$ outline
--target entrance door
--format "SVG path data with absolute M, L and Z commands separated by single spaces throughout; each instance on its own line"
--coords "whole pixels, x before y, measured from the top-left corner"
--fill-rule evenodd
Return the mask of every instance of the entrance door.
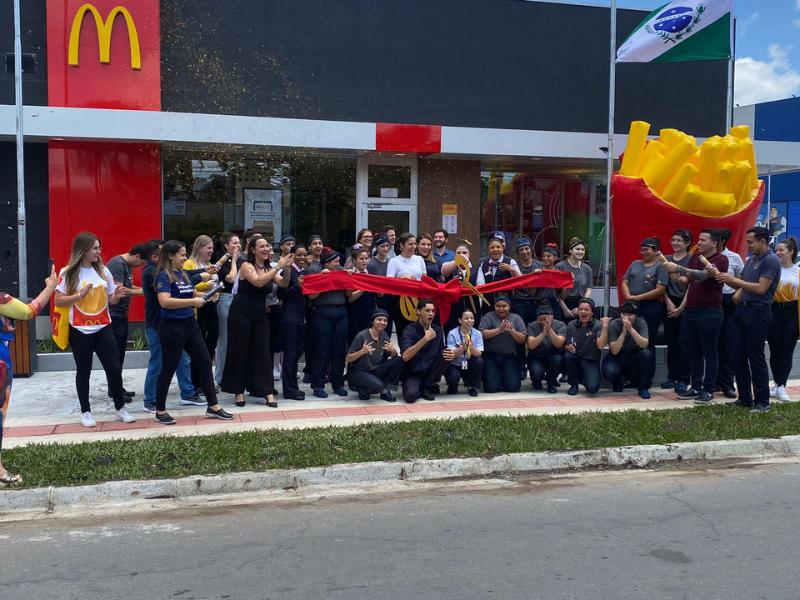
M 375 233 L 386 225 L 393 225 L 398 235 L 404 232 L 416 232 L 417 224 L 417 160 L 413 158 L 367 158 L 359 159 L 357 185 L 357 229 L 368 228 Z

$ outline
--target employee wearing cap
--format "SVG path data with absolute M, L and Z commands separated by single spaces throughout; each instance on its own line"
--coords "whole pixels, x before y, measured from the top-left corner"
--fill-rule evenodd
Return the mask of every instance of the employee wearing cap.
M 404 363 L 386 331 L 389 317 L 388 312 L 382 309 L 376 309 L 372 314 L 370 327 L 357 333 L 350 346 L 345 360 L 348 365 L 348 378 L 350 387 L 357 391 L 360 400 L 369 400 L 372 394 L 380 394 L 381 399 L 390 402 L 397 400 L 389 388 L 397 386 L 404 367 Z
M 498 294 L 494 300 L 494 311 L 484 315 L 480 321 L 479 330 L 483 336 L 485 350 L 483 355 L 484 359 L 483 388 L 486 393 L 495 393 L 500 391 L 511 392 L 519 392 L 521 385 L 521 376 L 520 365 L 516 355 L 517 347 L 525 343 L 526 339 L 526 326 L 520 316 L 510 312 L 511 303 L 507 296 Z
M 740 277 L 736 277 L 726 272 L 720 272 L 715 275 L 716 280 L 737 290 L 734 296 L 734 302 L 738 302 L 733 323 L 731 340 L 736 361 L 735 368 L 738 400 L 732 404 L 736 406 L 751 408 L 752 412 L 765 412 L 769 410 L 770 403 L 769 374 L 764 353 L 764 348 L 772 317 L 771 306 L 776 289 L 780 281 L 781 269 L 780 261 L 769 246 L 769 230 L 763 227 L 752 227 L 747 232 L 746 243 L 751 256 L 746 262 Z
M 334 290 L 317 294 L 309 294 L 313 316 L 312 323 L 314 346 L 312 355 L 311 382 L 314 396 L 324 399 L 328 396 L 324 388 L 326 372 L 330 374 L 330 382 L 334 392 L 341 397 L 347 397 L 348 393 L 344 387 L 344 370 L 348 324 L 346 308 L 346 292 L 342 290 Z M 320 256 L 320 265 L 324 272 L 340 270 L 340 255 L 329 247 L 325 247 Z
M 480 261 L 478 266 L 477 285 L 508 279 L 521 274 L 517 262 L 505 254 L 505 235 L 499 231 L 494 233 L 488 243 L 488 256 Z M 494 304 L 494 300 L 495 294 L 485 294 L 486 300 L 491 303 L 491 307 L 483 307 L 483 311 L 491 311 Z
M 374 275 L 386 276 L 389 260 L 390 260 L 389 253 L 391 246 L 388 236 L 382 233 L 373 239 L 373 243 L 371 249 L 371 257 L 367 265 L 367 273 Z M 393 322 L 391 315 L 393 312 L 393 303 L 397 305 L 397 297 L 387 294 L 376 294 L 376 306 L 387 311 L 390 315 L 386 331 L 389 336 L 392 336 L 393 326 Z
M 523 320 L 526 326 L 536 320 L 538 303 L 535 298 L 537 288 L 519 288 L 512 291 L 512 312 L 519 315 Z M 529 238 L 523 236 L 517 239 L 518 268 L 522 276 L 540 271 L 542 267 L 541 263 L 533 258 L 532 244 Z M 517 354 L 522 370 L 521 378 L 525 379 L 527 367 L 525 345 L 519 345 Z
M 285 234 L 280 238 L 279 242 L 280 258 L 290 255 L 292 247 L 297 243 L 295 237 L 289 234 Z
M 608 340 L 609 352 L 603 360 L 602 369 L 603 376 L 612 384 L 613 391 L 618 392 L 623 391 L 624 380 L 630 381 L 634 383 L 642 400 L 651 398 L 649 390 L 651 383 L 652 376 L 650 372 L 651 352 L 648 347 L 648 327 L 643 318 L 637 316 L 638 310 L 637 303 L 630 301 L 625 301 L 621 308 L 621 317 L 611 320 L 608 326 Z
M 595 302 L 589 298 L 582 298 L 577 305 L 578 317 L 567 324 L 566 342 L 564 347 L 563 364 L 570 386 L 568 395 L 577 395 L 579 382 L 584 385 L 588 393 L 593 394 L 599 390 L 601 377 L 600 366 L 601 350 L 607 345 L 609 317 L 603 317 L 598 320 L 594 318 Z
M 621 285 L 623 300 L 636 302 L 638 306 L 638 314 L 647 322 L 649 337 L 649 348 L 651 352 L 651 367 L 650 378 L 655 375 L 655 347 L 656 337 L 663 318 L 663 299 L 669 279 L 667 271 L 659 260 L 660 244 L 658 239 L 654 237 L 648 237 L 643 240 L 640 246 L 641 260 L 635 260 L 628 268 L 624 275 Z
M 557 393 L 557 377 L 561 371 L 563 350 L 566 339 L 567 327 L 562 321 L 554 319 L 552 308 L 548 303 L 543 303 L 538 306 L 536 320 L 528 324 L 527 329 L 528 366 L 532 384 L 534 390 L 542 390 L 542 379 L 546 380 L 547 389 L 548 393 Z

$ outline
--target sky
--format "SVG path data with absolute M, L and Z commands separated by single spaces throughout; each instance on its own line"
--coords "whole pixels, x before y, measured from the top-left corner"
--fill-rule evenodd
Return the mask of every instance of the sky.
M 735 78 L 734 103 L 741 106 L 762 102 L 800 96 L 800 0 L 734 0 L 734 13 L 736 20 Z M 654 10 L 665 4 L 669 0 L 617 0 L 617 7 L 650 10 Z M 610 6 L 610 0 L 563 0 L 568 3 L 602 6 Z

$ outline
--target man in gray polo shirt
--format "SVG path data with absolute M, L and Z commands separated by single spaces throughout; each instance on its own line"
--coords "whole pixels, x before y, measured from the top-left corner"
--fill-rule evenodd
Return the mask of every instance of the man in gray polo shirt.
M 644 319 L 638 316 L 638 306 L 635 302 L 627 301 L 621 306 L 621 316 L 611 321 L 608 328 L 608 338 L 609 352 L 602 363 L 603 376 L 612 384 L 613 391 L 622 392 L 625 379 L 634 382 L 642 399 L 647 399 L 651 397 L 649 390 L 651 383 L 650 364 L 652 359 L 651 352 L 648 347 L 649 341 L 648 326 Z

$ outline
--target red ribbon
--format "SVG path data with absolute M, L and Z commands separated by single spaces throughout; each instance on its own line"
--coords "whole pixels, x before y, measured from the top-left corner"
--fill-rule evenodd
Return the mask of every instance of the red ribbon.
M 362 290 L 367 292 L 382 293 L 399 296 L 408 296 L 420 298 L 431 298 L 437 304 L 442 324 L 448 320 L 451 305 L 459 301 L 462 296 L 474 295 L 473 291 L 462 285 L 458 279 L 453 279 L 443 284 L 425 276 L 420 281 L 413 279 L 401 279 L 339 270 L 326 273 L 306 275 L 303 282 L 303 293 L 307 295 L 337 290 Z M 572 273 L 553 270 L 543 270 L 542 272 L 529 274 L 475 286 L 480 293 L 486 294 L 523 288 L 549 288 L 564 289 L 573 287 Z

